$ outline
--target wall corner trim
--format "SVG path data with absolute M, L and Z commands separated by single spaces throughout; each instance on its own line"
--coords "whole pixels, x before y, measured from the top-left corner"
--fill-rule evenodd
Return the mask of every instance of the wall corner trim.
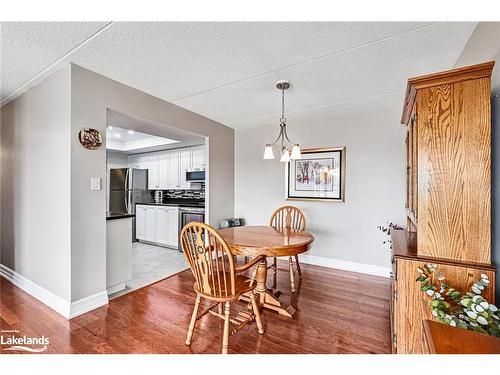
M 76 301 L 70 304 L 69 314 L 68 318 L 71 319 L 75 317 L 83 314 L 87 312 L 108 304 L 108 295 L 107 291 L 103 291 L 87 297 Z
M 301 263 L 320 266 L 354 272 L 389 278 L 391 269 L 388 267 L 367 264 L 348 261 L 331 258 L 315 256 L 313 255 L 299 255 L 299 260 Z
M 70 319 L 89 311 L 102 306 L 108 304 L 108 297 L 106 291 L 101 292 L 77 301 L 71 303 L 53 293 L 22 275 L 1 264 L 0 265 L 0 277 L 4 278 L 10 282 L 64 317 Z

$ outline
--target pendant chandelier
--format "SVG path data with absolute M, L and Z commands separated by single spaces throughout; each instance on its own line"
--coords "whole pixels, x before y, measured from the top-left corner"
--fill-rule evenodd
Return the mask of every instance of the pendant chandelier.
M 286 125 L 286 119 L 284 115 L 284 91 L 290 87 L 289 82 L 285 80 L 277 81 L 276 87 L 281 90 L 282 96 L 282 111 L 280 121 L 280 131 L 278 136 L 276 140 L 272 143 L 266 145 L 265 148 L 263 159 L 274 159 L 273 147 L 279 150 L 280 154 L 280 162 L 290 162 L 291 159 L 301 159 L 301 152 L 299 144 L 294 143 L 290 141 L 287 134 Z

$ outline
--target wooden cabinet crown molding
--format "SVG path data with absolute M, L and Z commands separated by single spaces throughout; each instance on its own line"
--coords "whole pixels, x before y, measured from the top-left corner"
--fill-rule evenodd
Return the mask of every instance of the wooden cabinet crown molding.
M 409 123 L 416 96 L 418 90 L 430 87 L 454 83 L 457 82 L 487 77 L 491 77 L 495 61 L 491 61 L 474 65 L 426 75 L 416 77 L 408 79 L 408 82 L 405 97 L 403 111 L 401 119 L 401 123 L 405 125 Z

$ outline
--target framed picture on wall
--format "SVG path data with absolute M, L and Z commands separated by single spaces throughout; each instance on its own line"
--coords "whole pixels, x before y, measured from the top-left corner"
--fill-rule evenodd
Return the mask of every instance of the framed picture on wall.
M 286 200 L 310 200 L 340 202 L 344 202 L 345 191 L 345 147 L 337 147 L 335 148 L 324 148 L 306 149 L 302 150 L 302 158 L 293 160 L 286 166 Z

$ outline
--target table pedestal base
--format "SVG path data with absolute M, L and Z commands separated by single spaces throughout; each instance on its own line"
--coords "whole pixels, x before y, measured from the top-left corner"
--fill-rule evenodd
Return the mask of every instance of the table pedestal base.
M 268 289 L 266 284 L 267 280 L 267 261 L 263 260 L 257 264 L 256 282 L 257 284 L 255 290 L 258 298 L 258 302 L 262 308 L 266 308 L 277 312 L 288 317 L 292 317 L 296 310 L 293 306 L 289 305 L 284 305 L 279 301 L 278 296 L 282 293 L 278 291 L 274 292 L 270 289 Z M 239 298 L 250 303 L 250 299 L 248 295 L 243 295 Z

